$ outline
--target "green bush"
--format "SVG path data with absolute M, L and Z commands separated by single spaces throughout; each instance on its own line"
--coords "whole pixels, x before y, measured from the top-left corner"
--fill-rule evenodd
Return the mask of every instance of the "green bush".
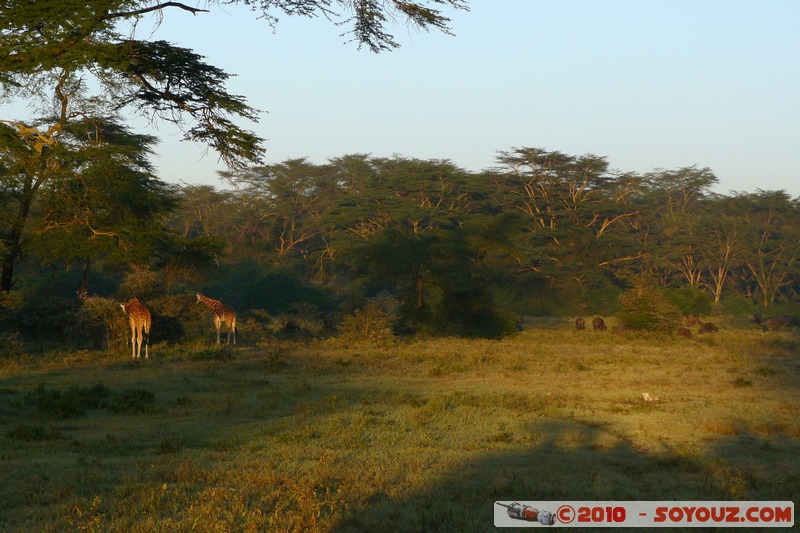
M 25 350 L 25 344 L 20 335 L 16 332 L 0 332 L 0 357 L 12 358 L 13 357 L 18 357 L 24 354 Z
M 503 311 L 495 308 L 491 294 L 485 289 L 473 287 L 467 287 L 460 290 L 447 290 L 438 309 L 443 322 L 439 329 L 444 333 L 467 337 L 473 337 L 498 339 L 515 332 L 516 318 L 513 313 Z
M 69 328 L 66 335 L 81 347 L 87 345 L 95 349 L 121 349 L 126 346 L 131 332 L 128 321 L 118 301 L 108 298 L 96 296 L 89 296 L 84 299 L 81 306 L 76 310 L 75 320 L 69 323 Z
M 40 425 L 19 424 L 17 427 L 6 432 L 6 437 L 10 439 L 24 441 L 28 442 L 58 440 L 62 438 L 60 429 L 56 428 L 46 428 Z
M 363 309 L 356 309 L 353 314 L 344 317 L 341 326 L 342 338 L 346 340 L 363 341 L 370 341 L 382 344 L 394 340 L 394 327 L 398 320 L 397 310 L 398 304 L 396 300 L 387 293 L 382 293 L 368 302 Z
M 712 300 L 708 292 L 698 287 L 686 285 L 679 288 L 666 291 L 666 295 L 670 302 L 678 308 L 683 315 L 709 316 L 712 310 Z
M 619 296 L 620 309 L 618 316 L 622 324 L 636 330 L 644 330 L 662 332 L 670 332 L 681 323 L 682 316 L 680 311 L 660 290 L 649 288 L 638 287 L 628 290 Z
M 149 414 L 157 412 L 154 393 L 140 389 L 127 389 L 112 399 L 109 405 L 109 409 L 116 414 Z
M 82 415 L 86 410 L 103 408 L 110 394 L 110 390 L 102 384 L 99 384 L 87 387 L 80 387 L 72 386 L 65 392 L 58 390 L 49 390 L 44 385 L 40 385 L 32 392 L 25 396 L 26 403 L 34 407 L 42 414 L 64 419 Z
M 743 295 L 735 294 L 722 296 L 720 303 L 722 308 L 722 312 L 729 315 L 740 317 L 751 317 L 757 311 L 763 311 L 763 309 L 759 309 L 749 298 Z
M 172 295 L 155 298 L 145 303 L 151 311 L 153 323 L 152 327 L 151 342 L 186 342 L 192 340 L 211 338 L 211 334 L 215 332 L 210 311 L 196 300 L 195 292 L 190 294 Z

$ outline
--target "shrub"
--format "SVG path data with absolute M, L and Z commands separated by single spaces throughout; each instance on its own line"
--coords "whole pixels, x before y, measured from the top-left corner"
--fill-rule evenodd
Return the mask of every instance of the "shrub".
M 708 316 L 712 312 L 712 300 L 708 292 L 698 287 L 686 285 L 676 289 L 672 289 L 666 292 L 667 297 L 671 303 L 677 307 L 684 315 Z
M 136 297 L 142 299 L 146 299 L 162 291 L 163 289 L 163 280 L 159 273 L 147 270 L 137 269 L 125 276 L 119 287 L 118 294 L 125 299 Z
M 154 393 L 139 389 L 129 389 L 124 391 L 114 398 L 112 400 L 109 405 L 109 409 L 116 414 L 148 414 L 156 412 L 155 397 Z
M 666 332 L 671 331 L 680 324 L 682 316 L 680 310 L 666 298 L 662 291 L 656 289 L 641 287 L 637 287 L 623 293 L 619 298 L 620 309 L 618 316 L 622 324 L 633 329 Z
M 189 359 L 195 361 L 210 361 L 225 362 L 234 360 L 234 352 L 235 348 L 230 345 L 215 345 L 201 345 L 195 348 L 190 352 Z
M 391 341 L 394 337 L 393 328 L 398 319 L 397 310 L 397 301 L 386 293 L 382 293 L 376 297 L 370 300 L 362 309 L 358 309 L 352 314 L 345 317 L 341 323 L 342 338 L 349 340 L 365 340 L 380 343 Z
M 192 293 L 184 295 L 171 295 L 153 299 L 147 302 L 153 316 L 152 337 L 152 342 L 184 342 L 195 339 L 208 338 L 208 333 L 214 330 L 208 309 L 197 303 L 195 295 Z
M 63 419 L 82 415 L 86 410 L 102 408 L 111 392 L 105 385 L 98 384 L 88 387 L 71 387 L 65 392 L 57 390 L 48 390 L 44 385 L 40 385 L 32 392 L 25 396 L 26 403 L 33 406 L 41 413 Z
M 494 307 L 491 294 L 485 289 L 472 287 L 468 287 L 463 289 L 447 291 L 440 306 L 441 317 L 443 321 L 439 329 L 445 333 L 468 337 L 476 337 L 498 339 L 515 331 L 516 323 L 516 318 L 512 313 L 499 310 Z
M 24 354 L 25 348 L 24 342 L 20 335 L 16 332 L 0 332 L 0 356 L 9 358 L 18 357 Z
M 96 349 L 122 348 L 130 337 L 130 331 L 128 322 L 118 302 L 112 299 L 96 296 L 89 296 L 84 299 L 81 307 L 77 310 L 75 320 L 70 323 L 70 329 L 66 334 L 80 345 L 87 345 Z
M 720 301 L 722 312 L 729 315 L 740 317 L 752 317 L 757 312 L 761 312 L 764 310 L 753 303 L 751 299 L 743 295 L 735 294 L 727 294 L 722 297 Z
M 17 427 L 6 432 L 6 437 L 10 439 L 24 441 L 28 442 L 58 440 L 62 438 L 60 429 L 56 428 L 46 428 L 40 425 L 19 424 Z

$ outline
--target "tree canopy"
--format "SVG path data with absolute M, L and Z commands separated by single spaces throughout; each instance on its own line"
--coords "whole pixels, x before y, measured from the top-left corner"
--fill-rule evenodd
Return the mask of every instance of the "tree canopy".
M 0 0 L 0 86 L 4 100 L 29 106 L 30 113 L 0 119 L 0 290 L 7 294 L 22 281 L 21 294 L 34 295 L 58 276 L 73 276 L 74 289 L 104 284 L 108 293 L 129 294 L 143 288 L 163 296 L 194 288 L 225 291 L 239 308 L 282 312 L 299 304 L 348 311 L 364 306 L 365 299 L 395 300 L 404 330 L 495 337 L 514 329 L 514 314 L 612 313 L 622 291 L 634 287 L 687 311 L 715 303 L 735 311 L 797 305 L 799 201 L 778 190 L 722 195 L 711 192 L 718 179 L 708 168 L 689 167 L 641 174 L 612 171 L 605 157 L 593 154 L 571 155 L 538 147 L 520 146 L 498 153 L 496 169 L 470 173 L 448 160 L 347 154 L 318 165 L 302 158 L 273 163 L 263 161 L 262 140 L 242 124 L 258 121 L 259 112 L 226 88 L 230 75 L 191 50 L 156 38 L 157 32 L 139 31 L 145 20 L 166 25 L 176 16 L 210 16 L 219 5 L 240 3 L 272 25 L 282 16 L 323 17 L 344 28 L 348 40 L 377 53 L 398 47 L 390 31 L 396 20 L 424 30 L 451 31 L 444 9 L 468 9 L 463 0 L 219 0 L 190 4 L 149 0 Z M 166 122 L 180 126 L 187 141 L 202 143 L 218 153 L 229 169 L 220 175 L 232 189 L 168 185 L 155 176 L 150 161 L 158 138 L 129 130 L 123 117 L 132 110 L 156 124 Z
M 691 167 L 640 174 L 610 171 L 600 155 L 575 156 L 526 146 L 499 153 L 496 169 L 470 173 L 449 161 L 350 154 L 317 164 L 303 158 L 230 170 L 222 175 L 231 188 L 223 191 L 207 186 L 167 187 L 149 174 L 147 165 L 137 163 L 146 152 L 147 140 L 109 123 L 105 144 L 77 143 L 31 209 L 31 222 L 22 233 L 26 252 L 20 274 L 23 294 L 36 294 L 36 287 L 72 275 L 71 291 L 83 281 L 110 294 L 130 294 L 134 286 L 154 297 L 200 290 L 219 295 L 243 312 L 286 314 L 299 307 L 347 313 L 373 302 L 393 300 L 402 332 L 497 337 L 513 331 L 518 315 L 612 314 L 622 305 L 630 312 L 659 301 L 659 328 L 667 327 L 677 313 L 724 312 L 747 316 L 756 311 L 797 313 L 797 283 L 800 276 L 800 203 L 780 190 L 719 195 L 708 188 L 717 179 L 709 169 Z M 17 191 L 6 188 L 2 199 L 13 204 Z M 120 195 L 132 200 L 131 209 L 118 209 Z M 129 150 L 131 142 L 145 151 Z M 147 283 L 127 281 L 132 276 Z
M 262 139 L 241 124 L 258 121 L 259 112 L 248 104 L 244 96 L 230 93 L 225 86 L 231 75 L 193 51 L 155 37 L 156 32 L 138 31 L 144 19 L 153 19 L 157 25 L 169 23 L 174 15 L 205 15 L 218 4 L 243 4 L 255 11 L 271 25 L 277 22 L 278 14 L 326 17 L 333 22 L 350 25 L 352 40 L 377 52 L 398 47 L 386 25 L 400 17 L 414 27 L 449 32 L 447 17 L 436 6 L 467 9 L 462 0 L 433 0 L 420 2 L 363 0 L 208 0 L 195 7 L 179 1 L 131 0 L 100 0 L 89 2 L 70 0 L 7 0 L 0 2 L 0 96 L 33 110 L 28 116 L 0 117 L 0 157 L 4 170 L 4 200 L 12 211 L 0 229 L 0 290 L 9 291 L 13 283 L 13 268 L 23 254 L 22 236 L 37 194 L 43 189 L 65 192 L 64 202 L 69 195 L 56 184 L 67 160 L 81 158 L 67 154 L 70 149 L 80 150 L 74 142 L 73 130 L 94 123 L 108 135 L 108 124 L 122 124 L 121 113 L 132 110 L 156 125 L 164 121 L 179 126 L 185 139 L 213 149 L 230 168 L 241 168 L 259 163 L 263 155 Z M 116 178 L 137 180 L 135 167 L 142 167 L 141 161 L 129 161 L 132 167 L 117 169 Z M 121 163 L 107 157 L 105 173 Z M 152 140 L 139 139 L 149 152 Z M 102 137 L 95 135 L 93 143 L 102 142 Z

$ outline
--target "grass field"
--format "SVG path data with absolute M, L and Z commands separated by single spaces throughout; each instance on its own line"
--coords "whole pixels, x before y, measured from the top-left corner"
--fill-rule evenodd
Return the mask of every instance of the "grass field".
M 203 346 L 154 346 L 151 360 L 134 365 L 125 355 L 88 352 L 0 359 L 0 531 L 492 531 L 495 500 L 794 500 L 800 496 L 800 340 L 793 332 L 766 333 L 745 325 L 723 324 L 718 334 L 693 338 L 617 336 L 610 333 L 576 332 L 564 321 L 542 319 L 512 338 L 500 341 L 441 339 L 391 343 L 381 346 L 338 341 L 277 341 L 230 350 Z M 642 391 L 660 399 L 644 402 Z

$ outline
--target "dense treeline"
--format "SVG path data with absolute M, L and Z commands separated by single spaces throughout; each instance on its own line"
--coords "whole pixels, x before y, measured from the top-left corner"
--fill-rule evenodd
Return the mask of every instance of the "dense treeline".
M 743 315 L 791 308 L 795 301 L 800 249 L 799 202 L 780 190 L 721 195 L 711 192 L 717 179 L 709 169 L 692 167 L 641 174 L 611 172 L 605 159 L 592 155 L 575 156 L 534 148 L 516 148 L 498 155 L 496 169 L 470 173 L 448 161 L 347 155 L 318 165 L 302 159 L 226 172 L 221 176 L 229 187 L 169 186 L 158 180 L 132 143 L 147 153 L 149 139 L 119 130 L 104 139 L 105 152 L 89 146 L 32 196 L 29 185 L 6 172 L 2 189 L 5 268 L 14 272 L 14 287 L 2 298 L 7 330 L 13 326 L 25 337 L 67 334 L 58 310 L 77 306 L 76 291 L 119 299 L 136 296 L 156 303 L 163 338 L 180 338 L 198 317 L 195 309 L 179 310 L 198 289 L 220 298 L 257 321 L 267 316 L 310 316 L 335 312 L 341 319 L 377 300 L 391 301 L 398 331 L 498 337 L 513 330 L 516 317 L 534 314 L 615 313 L 619 295 L 632 287 L 657 289 L 684 312 L 709 313 L 713 310 Z
M 153 310 L 154 340 L 187 340 L 199 335 L 207 321 L 191 298 L 198 289 L 241 311 L 243 334 L 330 328 L 332 322 L 360 332 L 386 331 L 498 337 L 513 330 L 517 317 L 532 314 L 615 313 L 621 302 L 661 302 L 658 317 L 716 309 L 741 314 L 792 306 L 796 292 L 798 247 L 797 201 L 780 191 L 713 195 L 716 178 L 709 169 L 689 168 L 640 174 L 611 172 L 604 157 L 571 155 L 534 148 L 515 148 L 498 155 L 496 169 L 469 173 L 448 161 L 347 155 L 319 165 L 302 159 L 263 166 L 263 139 L 238 123 L 258 120 L 258 111 L 226 87 L 230 75 L 191 50 L 156 38 L 158 26 L 182 14 L 210 15 L 215 1 L 196 6 L 147 0 L 109 0 L 72 4 L 69 11 L 53 0 L 30 3 L 16 0 L 0 13 L 0 98 L 29 112 L 24 117 L 0 118 L 0 353 L 34 340 L 105 346 L 118 342 L 126 329 L 117 302 L 136 296 Z M 346 26 L 355 43 L 377 52 L 398 46 L 389 30 L 390 21 L 405 22 L 409 27 L 449 32 L 449 18 L 439 9 L 466 10 L 468 3 L 458 0 L 368 2 L 299 0 L 235 1 L 272 23 L 281 15 L 319 15 Z M 229 188 L 169 185 L 157 177 L 150 161 L 156 138 L 129 130 L 125 116 L 132 112 L 157 124 L 175 124 L 187 139 L 213 149 L 230 170 L 222 176 Z M 632 289 L 634 298 L 618 298 Z

